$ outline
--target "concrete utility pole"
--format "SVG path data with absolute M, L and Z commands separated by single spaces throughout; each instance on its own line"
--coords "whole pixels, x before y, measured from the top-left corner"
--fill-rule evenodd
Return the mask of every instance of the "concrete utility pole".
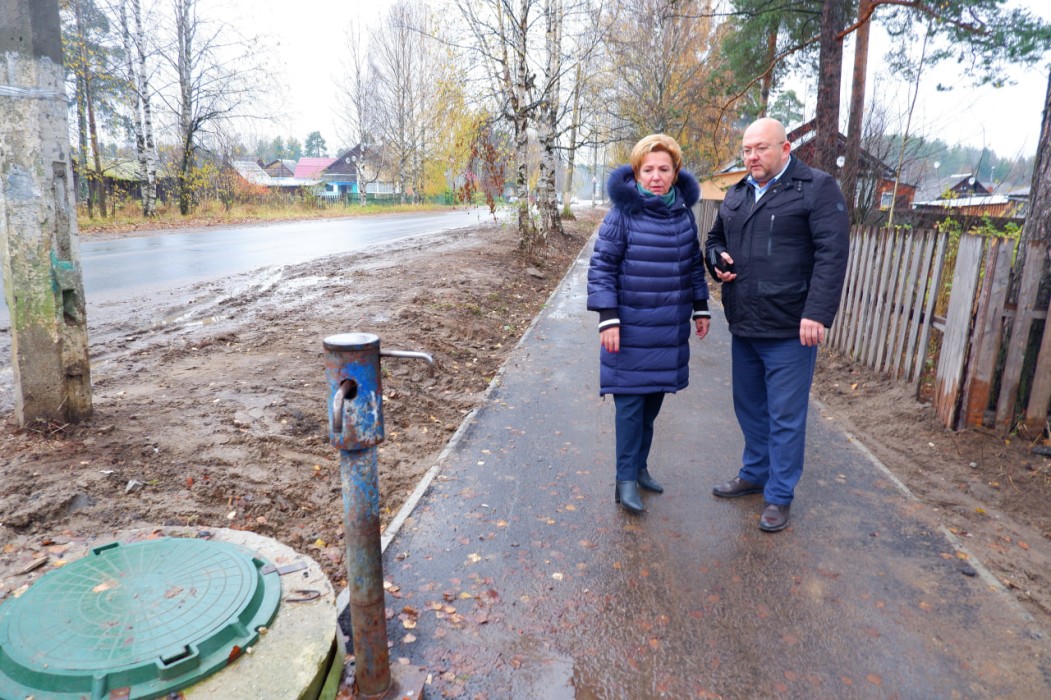
M 71 184 L 71 167 L 58 0 L 3 0 L 0 4 L 0 224 L 0 244 L 7 305 L 10 310 L 16 418 L 21 426 L 39 420 L 73 422 L 89 417 L 92 410 L 84 294 L 79 258 L 75 208 Z

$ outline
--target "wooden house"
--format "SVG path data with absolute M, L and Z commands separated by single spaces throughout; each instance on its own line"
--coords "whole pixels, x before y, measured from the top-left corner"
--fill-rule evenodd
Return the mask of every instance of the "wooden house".
M 276 159 L 262 166 L 263 170 L 272 178 L 290 178 L 295 176 L 296 161 L 289 159 Z
M 979 218 L 987 216 L 994 218 L 1024 218 L 1028 209 L 1029 190 L 1026 188 L 1006 193 L 1000 193 L 979 181 L 974 173 L 961 173 L 952 176 L 936 198 L 913 203 L 913 209 L 923 212 L 942 212 L 947 216 L 966 218 Z

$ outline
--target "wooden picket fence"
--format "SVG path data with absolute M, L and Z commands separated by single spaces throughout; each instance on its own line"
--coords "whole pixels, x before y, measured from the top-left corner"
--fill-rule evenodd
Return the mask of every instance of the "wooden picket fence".
M 1029 436 L 1040 436 L 1048 427 L 1048 406 L 1051 399 L 1051 323 L 1045 323 L 1037 357 L 1025 358 L 1033 323 L 1047 317 L 1047 311 L 1035 308 L 1045 253 L 1043 245 L 1031 242 L 1019 280 L 1016 305 L 1008 305 L 1007 298 L 1015 241 L 969 234 L 961 235 L 952 260 L 949 234 L 930 230 L 893 230 L 859 227 L 852 230 L 847 275 L 838 316 L 830 334 L 829 347 L 879 372 L 915 385 L 919 394 L 921 380 L 934 379 L 934 406 L 943 425 L 952 429 L 993 425 L 1001 435 L 1023 427 Z M 940 299 L 943 306 L 946 288 L 950 291 L 944 316 L 936 315 Z M 1019 397 L 1019 385 L 1028 387 L 1027 395 Z

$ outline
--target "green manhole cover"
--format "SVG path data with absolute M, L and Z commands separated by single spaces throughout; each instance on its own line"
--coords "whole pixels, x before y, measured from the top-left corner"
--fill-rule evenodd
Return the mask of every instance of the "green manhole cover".
M 258 627 L 271 624 L 280 601 L 281 585 L 277 573 L 262 574 L 266 562 L 235 545 L 207 540 L 170 538 L 124 545 L 117 543 L 94 549 L 90 555 L 45 575 L 22 596 L 0 605 L 0 697 L 6 699 L 41 698 L 109 700 L 158 697 L 192 684 L 226 666 L 258 640 Z

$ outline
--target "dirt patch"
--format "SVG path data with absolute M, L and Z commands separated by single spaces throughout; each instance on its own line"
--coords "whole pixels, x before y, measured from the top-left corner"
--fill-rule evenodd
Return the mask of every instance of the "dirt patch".
M 468 413 L 480 404 L 490 382 L 591 234 L 602 212 L 586 211 L 535 260 L 518 254 L 516 233 L 509 226 L 494 223 L 396 244 L 364 255 L 339 256 L 204 284 L 147 303 L 137 300 L 97 309 L 90 325 L 94 416 L 80 425 L 35 425 L 21 430 L 13 423 L 11 385 L 0 388 L 2 471 L 0 475 L 0 571 L 14 571 L 46 554 L 59 561 L 67 543 L 106 530 L 159 525 L 236 528 L 256 531 L 316 557 L 337 586 L 344 585 L 342 504 L 338 452 L 328 442 L 322 338 L 339 332 L 362 331 L 378 334 L 384 348 L 423 350 L 434 355 L 438 369 L 432 376 L 423 361 L 391 360 L 383 362 L 386 441 L 379 447 L 382 521 L 390 520 Z M 25 577 L 4 577 L 0 598 L 24 582 Z
M 585 208 L 537 261 L 519 256 L 515 232 L 506 225 L 489 224 L 387 247 L 365 255 L 341 256 L 196 286 L 150 302 L 125 302 L 96 310 L 91 329 L 95 415 L 82 425 L 40 425 L 21 430 L 13 423 L 10 386 L 0 387 L 0 519 L 0 599 L 60 561 L 68 546 L 104 530 L 165 525 L 251 529 L 316 557 L 338 588 L 344 585 L 342 505 L 337 452 L 328 443 L 321 341 L 327 334 L 362 330 L 380 335 L 384 347 L 430 351 L 440 367 L 432 377 L 420 361 L 384 361 L 386 440 L 379 449 L 382 521 L 389 521 L 469 412 L 480 405 L 490 381 L 592 233 L 602 212 Z M 813 394 L 920 498 L 941 512 L 945 524 L 1034 613 L 1047 620 L 1051 603 L 1051 460 L 1030 453 L 1030 445 L 975 431 L 952 433 L 940 429 L 930 408 L 915 401 L 910 390 L 823 352 Z M 30 575 L 12 573 L 45 556 L 50 561 Z

